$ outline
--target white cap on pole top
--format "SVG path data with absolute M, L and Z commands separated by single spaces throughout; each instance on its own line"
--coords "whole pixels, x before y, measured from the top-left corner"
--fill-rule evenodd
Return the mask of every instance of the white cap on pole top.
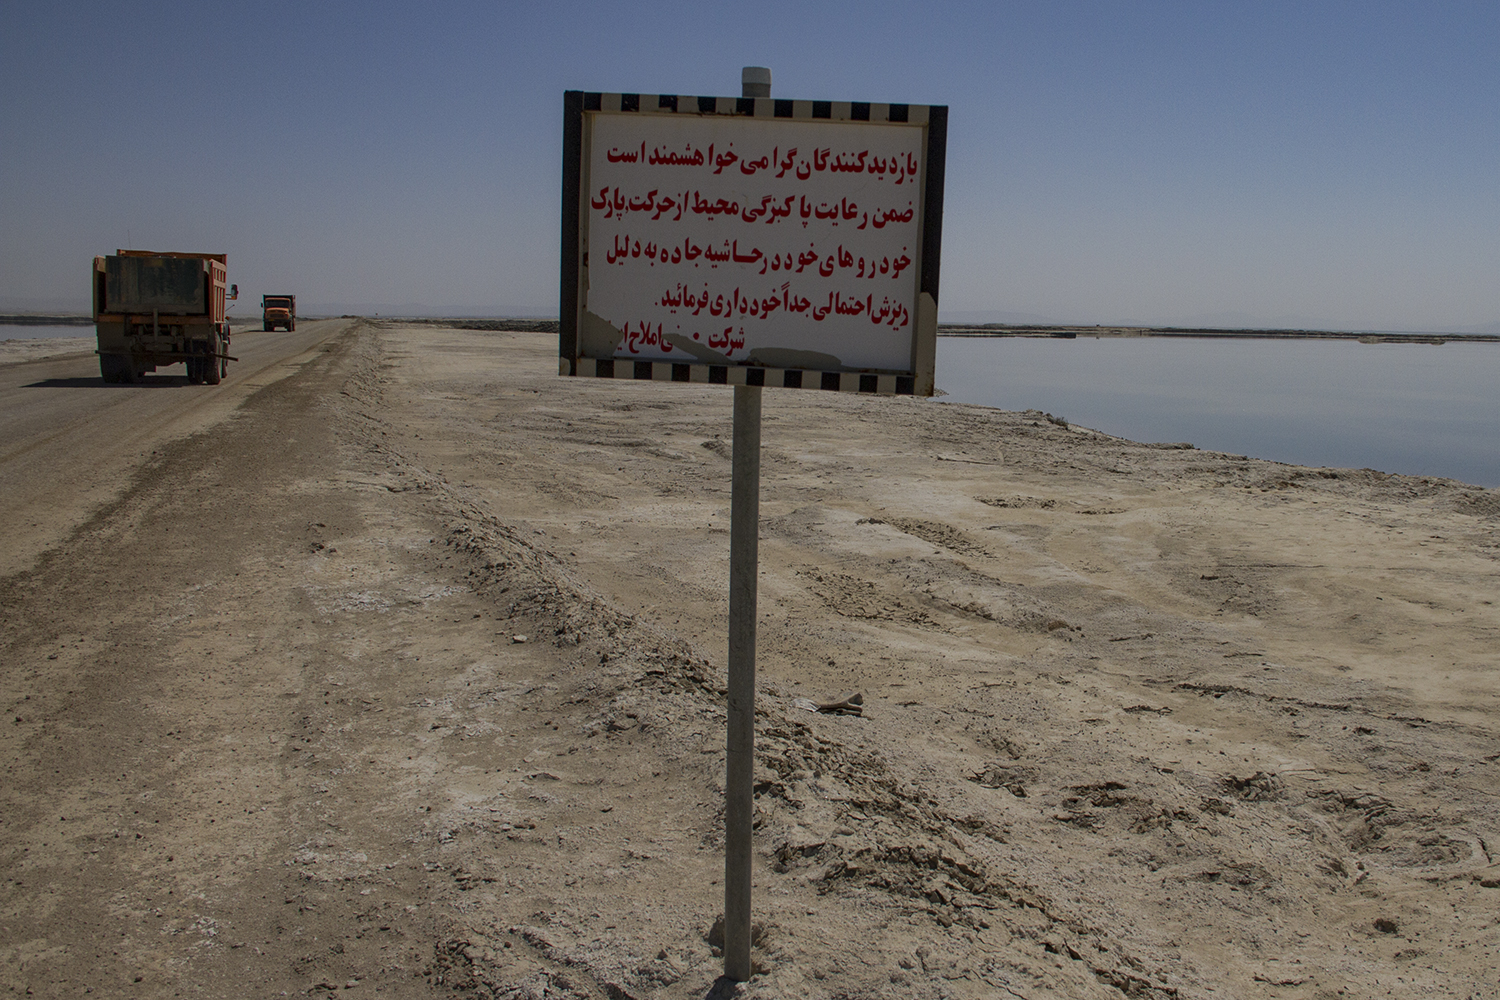
M 742 68 L 742 97 L 770 97 L 771 85 L 771 70 L 767 67 L 760 67 L 748 66 Z

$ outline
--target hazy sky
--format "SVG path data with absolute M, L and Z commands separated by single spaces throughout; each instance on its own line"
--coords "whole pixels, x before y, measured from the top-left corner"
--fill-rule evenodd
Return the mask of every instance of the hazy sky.
M 1469 3 L 1064 3 L 677 3 L 655 2 L 70 3 L 7 0 L 0 40 L 0 308 L 86 308 L 89 259 L 122 247 L 227 252 L 245 315 L 263 292 L 295 291 L 307 305 L 456 314 L 555 315 L 557 306 L 562 98 L 564 89 L 737 96 L 742 65 L 769 65 L 776 97 L 948 104 L 950 123 L 940 308 L 944 319 L 1042 317 L 1056 321 L 1305 325 L 1358 329 L 1453 329 L 1500 324 L 1500 3 Z

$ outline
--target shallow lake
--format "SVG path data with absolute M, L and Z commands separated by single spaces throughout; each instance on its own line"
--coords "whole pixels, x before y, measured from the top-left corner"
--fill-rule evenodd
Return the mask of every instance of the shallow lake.
M 95 333 L 94 325 L 22 325 L 0 324 L 0 341 L 22 339 L 84 337 L 93 337 Z
M 1191 442 L 1199 448 L 1316 467 L 1371 468 L 1386 472 L 1447 477 L 1486 487 L 1500 486 L 1500 343 L 1370 344 L 1338 340 L 1250 340 L 1179 338 L 1080 338 L 937 338 L 937 380 L 943 401 L 973 403 L 1013 410 L 1037 409 L 1106 433 L 1144 442 Z

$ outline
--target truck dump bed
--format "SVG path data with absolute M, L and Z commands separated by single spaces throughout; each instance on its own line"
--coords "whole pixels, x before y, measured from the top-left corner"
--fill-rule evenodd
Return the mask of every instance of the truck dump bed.
M 150 315 L 153 311 L 164 315 L 205 317 L 207 323 L 225 322 L 227 275 L 227 255 L 121 250 L 112 256 L 95 258 L 94 314 L 97 323 L 104 315 L 117 322 L 120 315 Z
M 94 314 L 102 377 L 109 382 L 131 382 L 162 365 L 185 362 L 189 382 L 217 384 L 227 371 L 230 330 L 226 315 L 227 255 L 120 250 L 113 256 L 93 258 Z
M 209 312 L 204 275 L 204 262 L 199 260 L 162 257 L 147 258 L 113 256 L 105 258 L 106 296 L 103 312 L 158 312 L 176 315 L 203 315 Z

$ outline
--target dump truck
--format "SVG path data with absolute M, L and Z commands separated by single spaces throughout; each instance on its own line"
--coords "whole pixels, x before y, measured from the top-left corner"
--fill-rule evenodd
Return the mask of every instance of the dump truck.
M 272 296 L 263 296 L 263 331 L 271 331 L 280 326 L 290 332 L 295 330 L 296 314 L 296 301 L 294 295 L 276 295 Z
M 159 366 L 184 362 L 190 383 L 218 385 L 234 358 L 227 354 L 231 332 L 226 315 L 227 255 L 217 254 L 120 250 L 114 255 L 93 258 L 93 303 L 101 374 L 106 382 L 137 382 L 145 372 L 156 371 Z

